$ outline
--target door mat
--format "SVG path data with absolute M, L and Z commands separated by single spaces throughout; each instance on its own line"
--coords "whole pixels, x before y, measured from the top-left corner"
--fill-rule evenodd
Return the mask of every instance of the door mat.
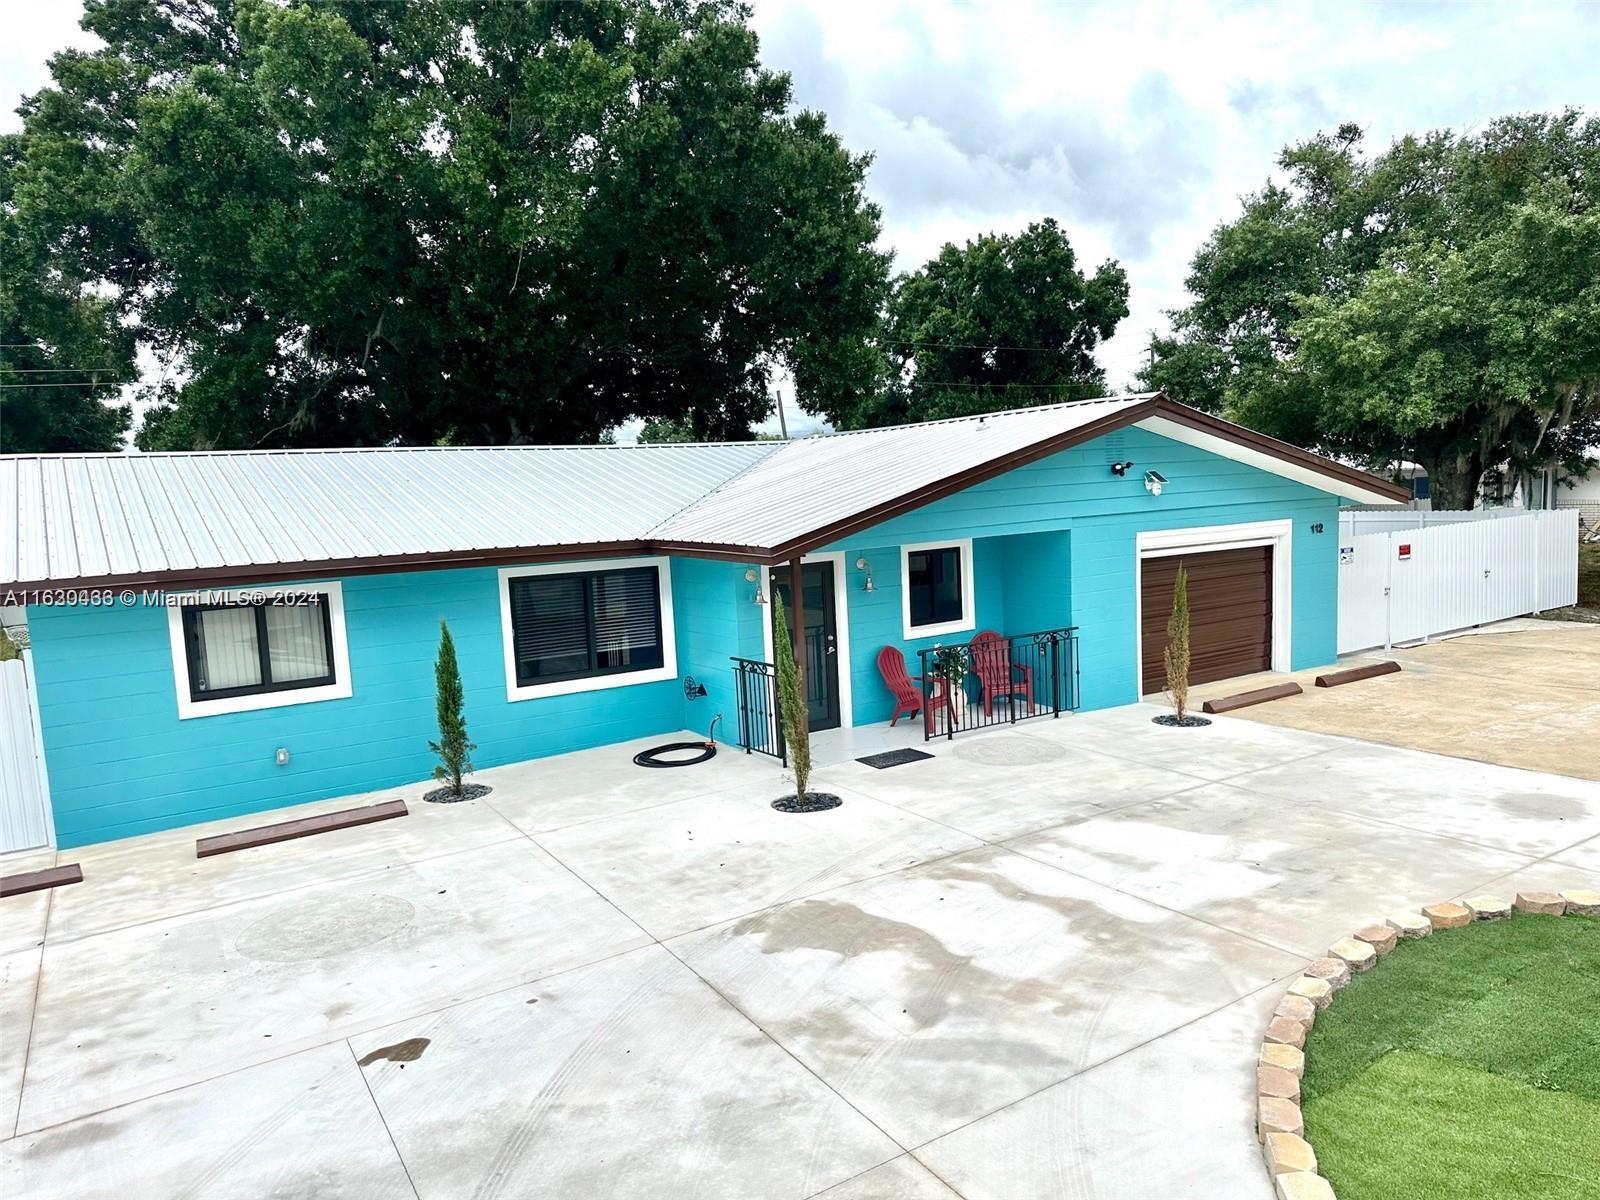
M 920 760 L 935 758 L 932 754 L 912 748 L 903 748 L 858 758 L 856 761 L 874 768 L 883 769 Z

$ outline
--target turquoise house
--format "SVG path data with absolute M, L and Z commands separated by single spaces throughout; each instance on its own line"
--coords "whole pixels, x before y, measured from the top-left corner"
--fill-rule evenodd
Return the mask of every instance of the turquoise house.
M 813 728 L 888 722 L 896 705 L 877 662 L 885 646 L 899 650 L 915 674 L 920 649 L 970 644 L 977 635 L 1057 633 L 1072 644 L 1064 706 L 1089 709 L 1129 703 L 1154 690 L 1176 564 L 1189 571 L 1196 680 L 1317 665 L 1335 659 L 1338 507 L 1405 500 L 1403 488 L 1152 394 L 790 441 L 698 446 L 438 448 L 132 455 L 11 456 L 0 460 L 0 495 L 15 501 L 16 536 L 0 548 L 0 591 L 27 610 L 35 700 L 56 843 L 68 847 L 420 780 L 430 776 L 438 625 L 447 621 L 457 647 L 479 768 L 689 729 L 771 749 L 771 732 L 745 693 L 772 658 L 771 593 L 799 572 Z M 975 678 L 960 685 L 975 712 L 996 685 Z M 1017 698 L 990 698 L 1008 718 Z

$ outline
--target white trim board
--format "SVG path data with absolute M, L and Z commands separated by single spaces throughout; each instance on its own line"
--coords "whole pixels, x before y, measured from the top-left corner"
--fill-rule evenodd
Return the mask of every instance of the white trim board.
M 848 594 L 843 551 L 827 551 L 804 555 L 803 563 L 828 562 L 833 565 L 835 604 L 835 630 L 837 639 L 836 668 L 839 696 L 840 728 L 854 727 L 853 714 L 852 667 L 849 616 Z M 761 620 L 764 662 L 775 663 L 770 605 L 764 606 Z M 760 566 L 759 582 L 761 594 L 768 597 L 772 595 L 770 567 Z
M 1396 508 L 1401 502 L 1389 495 L 1365 489 L 1354 483 L 1332 477 L 1325 473 L 1246 446 L 1234 440 L 1198 430 L 1156 415 L 1134 422 L 1134 427 L 1162 436 L 1303 484 L 1314 489 L 1362 503 Z
M 1292 556 L 1293 520 L 1281 520 L 1148 531 L 1136 534 L 1134 564 L 1134 665 L 1135 695 L 1141 698 L 1159 693 L 1144 692 L 1142 662 L 1142 564 L 1145 558 L 1166 557 L 1189 552 L 1209 552 L 1263 545 L 1272 547 L 1272 672 L 1290 671 L 1292 620 Z
M 903 636 L 909 640 L 974 630 L 976 626 L 975 599 L 975 574 L 973 538 L 945 538 L 928 541 L 901 544 L 899 553 L 902 623 Z M 909 555 L 914 552 L 953 548 L 958 551 L 962 593 L 962 618 L 956 621 L 914 627 L 911 622 L 909 574 Z
M 204 589 L 167 596 L 168 625 L 179 720 L 305 704 L 350 697 L 353 692 L 341 582 L 331 581 L 305 584 L 266 584 L 220 589 Z M 194 700 L 190 693 L 187 652 L 181 613 L 186 604 L 213 603 L 255 595 L 264 598 L 325 593 L 327 597 L 335 682 L 317 687 L 295 688 L 208 700 Z

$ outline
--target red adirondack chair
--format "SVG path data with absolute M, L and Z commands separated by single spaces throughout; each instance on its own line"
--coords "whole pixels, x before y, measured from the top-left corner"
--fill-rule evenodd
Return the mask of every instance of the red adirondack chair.
M 1027 699 L 1030 716 L 1034 706 L 1031 667 L 1013 662 L 1010 651 L 1010 642 L 994 631 L 982 631 L 973 638 L 971 649 L 973 669 L 980 682 L 985 715 L 992 716 L 994 701 L 1003 696 L 1011 698 L 1010 703 L 1014 705 L 1016 696 L 1021 695 Z
M 893 646 L 885 646 L 879 652 L 876 663 L 885 684 L 894 696 L 896 706 L 890 723 L 893 728 L 901 715 L 915 718 L 922 709 L 923 697 L 921 686 L 922 676 L 909 676 L 902 651 Z M 934 679 L 930 697 L 934 703 L 948 703 L 942 680 Z

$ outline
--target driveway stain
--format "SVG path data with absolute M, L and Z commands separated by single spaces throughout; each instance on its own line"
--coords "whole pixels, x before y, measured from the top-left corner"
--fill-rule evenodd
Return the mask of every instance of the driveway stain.
M 430 1038 L 416 1037 L 376 1049 L 358 1060 L 360 1066 L 365 1067 L 381 1060 L 386 1060 L 403 1064 L 417 1061 L 432 1042 Z
M 235 947 L 242 956 L 260 961 L 283 962 L 313 961 L 355 951 L 393 936 L 413 922 L 415 907 L 402 897 L 383 895 L 356 897 L 334 894 L 304 899 L 296 898 L 276 906 L 240 934 Z

